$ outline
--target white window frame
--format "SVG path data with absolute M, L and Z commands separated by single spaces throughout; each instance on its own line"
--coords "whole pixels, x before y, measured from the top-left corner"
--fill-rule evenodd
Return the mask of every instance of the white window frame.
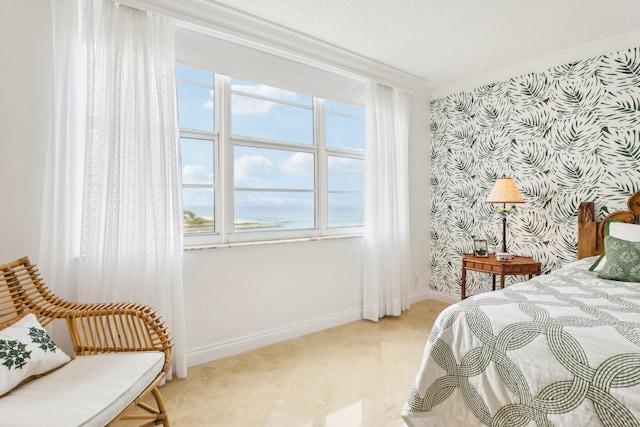
M 293 102 L 240 92 L 232 91 L 230 77 L 214 73 L 214 132 L 199 131 L 190 129 L 180 129 L 180 138 L 187 138 L 211 140 L 214 145 L 214 182 L 213 187 L 215 232 L 184 233 L 184 247 L 226 245 L 300 239 L 360 235 L 364 232 L 364 226 L 336 227 L 328 228 L 328 156 L 344 157 L 364 160 L 364 150 L 327 148 L 325 138 L 326 121 L 325 100 L 317 97 L 312 97 L 312 107 Z M 244 146 L 310 153 L 314 154 L 314 186 L 313 190 L 314 198 L 314 228 L 302 229 L 250 231 L 234 232 L 234 191 L 307 191 L 290 189 L 255 189 L 249 188 L 237 190 L 234 187 L 234 157 L 233 152 L 235 146 Z M 298 107 L 309 108 L 312 112 L 313 134 L 313 143 L 296 143 L 241 136 L 231 134 L 231 97 L 232 93 Z M 183 188 L 212 187 L 201 184 L 183 184 Z M 331 191 L 330 193 L 363 194 L 357 191 Z M 345 117 L 363 120 L 362 118 L 341 113 L 331 112 Z M 192 83 L 177 78 L 177 82 Z
M 362 191 L 348 190 L 328 190 L 328 157 L 341 157 L 361 160 L 365 161 L 365 154 L 364 150 L 359 150 L 342 148 L 326 147 L 326 135 L 323 134 L 326 129 L 326 115 L 330 114 L 342 117 L 361 121 L 365 122 L 364 118 L 345 113 L 334 111 L 327 112 L 325 108 L 325 100 L 322 98 L 322 109 L 321 113 L 323 119 L 322 136 L 321 140 L 324 152 L 324 162 L 323 169 L 326 175 L 324 181 L 327 186 L 323 193 L 325 199 L 324 203 L 326 216 L 323 223 L 323 228 L 330 230 L 360 229 L 363 234 L 363 226 L 355 227 L 328 227 L 328 194 L 361 194 L 364 198 L 364 188 Z

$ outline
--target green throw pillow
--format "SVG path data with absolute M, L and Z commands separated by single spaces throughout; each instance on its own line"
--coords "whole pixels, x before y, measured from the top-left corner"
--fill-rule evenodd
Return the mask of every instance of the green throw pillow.
M 606 279 L 630 282 L 640 282 L 640 242 L 632 242 L 624 240 L 611 236 L 607 236 L 604 240 L 605 250 L 607 261 L 603 269 L 598 273 L 598 277 Z
M 589 271 L 595 271 L 598 266 L 603 260 L 604 259 L 606 254 L 606 249 L 595 261 L 588 270 Z M 619 220 L 613 219 L 609 219 L 605 222 L 604 229 L 604 235 L 605 239 L 609 234 L 609 226 L 611 222 L 624 222 Z
M 602 253 L 602 254 L 598 256 L 598 257 L 588 270 L 589 271 L 595 271 L 595 270 L 605 257 L 605 252 Z

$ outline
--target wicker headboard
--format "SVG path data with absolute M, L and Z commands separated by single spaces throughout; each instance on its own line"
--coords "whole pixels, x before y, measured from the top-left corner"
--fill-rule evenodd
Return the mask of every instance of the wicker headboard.
M 640 212 L 640 190 L 629 197 L 627 205 L 630 210 L 611 213 L 600 222 L 594 221 L 594 202 L 583 202 L 580 204 L 578 220 L 578 259 L 601 254 L 604 249 L 604 224 L 609 219 L 614 219 L 629 223 L 636 223 Z

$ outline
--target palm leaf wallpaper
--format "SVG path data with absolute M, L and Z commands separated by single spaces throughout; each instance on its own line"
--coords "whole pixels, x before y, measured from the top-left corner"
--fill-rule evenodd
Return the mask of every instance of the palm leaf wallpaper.
M 471 253 L 473 238 L 486 239 L 492 251 L 502 246 L 502 224 L 493 206 L 483 203 L 496 179 L 503 175 L 513 177 L 526 202 L 508 217 L 508 248 L 511 253 L 533 257 L 541 262 L 545 273 L 577 258 L 577 214 L 580 201 L 595 201 L 599 219 L 609 212 L 625 209 L 628 196 L 640 187 L 640 47 L 568 64 L 487 85 L 431 101 L 431 264 L 430 287 L 434 290 L 454 294 L 460 293 L 462 253 Z M 467 295 L 490 289 L 489 275 L 471 272 L 467 277 Z

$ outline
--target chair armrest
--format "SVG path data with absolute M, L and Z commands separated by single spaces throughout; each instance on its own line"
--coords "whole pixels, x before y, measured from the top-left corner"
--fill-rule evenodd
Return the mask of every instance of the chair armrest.
M 162 371 L 167 372 L 172 362 L 172 340 L 168 329 L 158 314 L 151 308 L 142 304 L 130 303 L 106 303 L 88 304 L 69 301 L 58 297 L 48 288 L 40 276 L 37 266 L 29 261 L 28 256 L 0 266 L 0 324 L 10 322 L 27 312 L 35 313 L 43 327 L 57 319 L 66 319 L 76 355 L 83 355 L 112 352 L 147 351 L 160 351 L 165 353 L 165 365 Z
M 165 353 L 165 372 L 171 364 L 171 350 L 173 345 L 171 337 L 167 327 L 160 317 L 152 308 L 142 304 L 130 303 L 99 303 L 97 304 L 77 304 L 70 310 L 59 316 L 66 318 L 76 355 L 84 355 L 111 352 L 146 351 L 161 351 Z

